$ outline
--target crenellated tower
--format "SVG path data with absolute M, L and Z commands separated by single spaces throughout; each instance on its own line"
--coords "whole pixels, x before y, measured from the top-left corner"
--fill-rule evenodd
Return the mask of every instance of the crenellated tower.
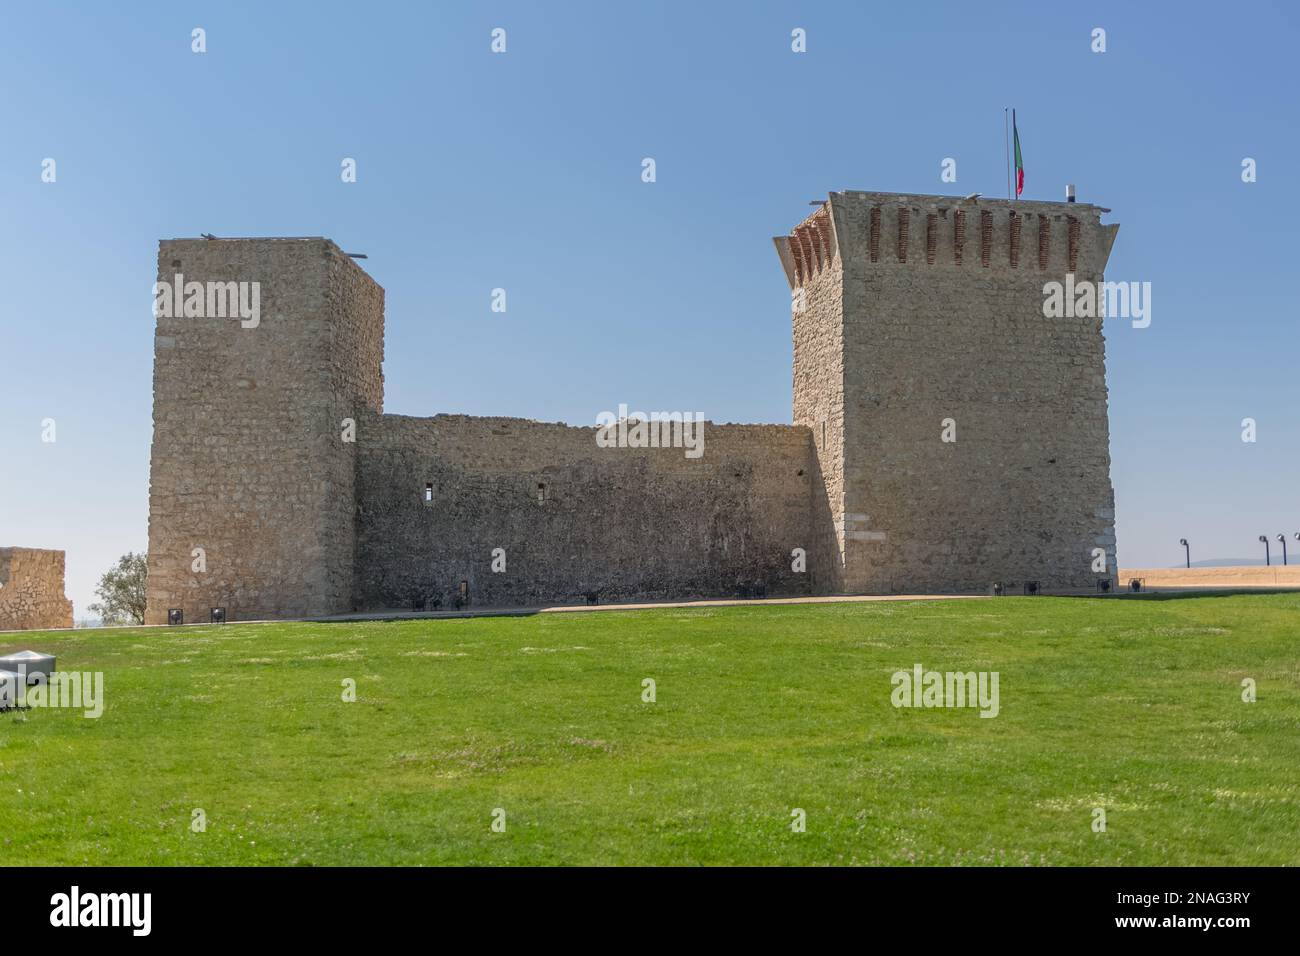
M 775 244 L 792 291 L 794 354 L 794 422 L 811 427 L 822 488 L 814 507 L 820 531 L 818 573 L 828 590 L 856 593 L 914 593 L 983 590 L 992 582 L 1038 581 L 1045 590 L 1092 587 L 1100 576 L 1114 580 L 1116 565 L 1102 319 L 1044 317 L 1045 285 L 1051 281 L 1100 282 L 1118 226 L 1100 222 L 1104 209 L 1093 205 L 847 191 L 836 193 Z M 1106 572 L 1094 572 L 1095 549 L 1104 551 Z

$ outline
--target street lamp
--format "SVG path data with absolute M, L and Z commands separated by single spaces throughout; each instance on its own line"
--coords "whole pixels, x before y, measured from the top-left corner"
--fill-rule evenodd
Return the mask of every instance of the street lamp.
M 1185 548 L 1186 566 L 1190 570 L 1190 550 L 1188 540 L 1185 538 L 1180 539 L 1180 544 Z M 1300 533 L 1296 536 L 1300 537 Z
M 1258 539 L 1261 542 L 1265 544 L 1266 552 L 1266 566 L 1270 565 L 1269 542 L 1266 535 L 1260 535 Z
M 1281 542 L 1283 551 L 1284 566 L 1287 566 L 1287 559 L 1286 536 L 1282 533 L 1277 534 L 1277 540 Z

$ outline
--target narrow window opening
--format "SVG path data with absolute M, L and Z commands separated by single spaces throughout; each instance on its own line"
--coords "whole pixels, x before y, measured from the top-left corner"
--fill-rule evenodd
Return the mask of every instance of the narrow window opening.
M 543 483 L 538 483 L 537 488 L 536 496 L 538 504 L 542 504 L 546 499 L 546 485 Z
M 423 501 L 426 505 L 433 503 L 433 486 L 431 482 L 425 485 Z

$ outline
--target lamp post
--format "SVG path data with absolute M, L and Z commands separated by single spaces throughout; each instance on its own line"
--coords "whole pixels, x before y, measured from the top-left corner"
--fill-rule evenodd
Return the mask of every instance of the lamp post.
M 1287 557 L 1286 536 L 1282 533 L 1277 534 L 1277 540 L 1281 542 L 1283 553 L 1283 561 L 1285 567 L 1287 564 Z
M 1258 539 L 1261 542 L 1265 544 L 1266 552 L 1266 566 L 1270 565 L 1269 541 L 1266 535 L 1260 535 Z
M 1185 538 L 1180 539 L 1180 544 L 1185 548 L 1186 566 L 1190 570 L 1190 549 L 1188 540 Z

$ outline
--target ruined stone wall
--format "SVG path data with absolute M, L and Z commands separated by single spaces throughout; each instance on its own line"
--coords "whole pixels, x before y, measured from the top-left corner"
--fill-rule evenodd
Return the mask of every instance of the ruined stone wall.
M 1037 580 L 1046 588 L 1088 587 L 1100 576 L 1114 578 L 1116 563 L 1102 328 L 1097 318 L 1045 318 L 1043 285 L 1073 272 L 1077 280 L 1100 280 L 1117 226 L 1102 226 L 1099 207 L 1072 204 L 993 201 L 874 193 L 836 193 L 827 204 L 843 275 L 843 365 L 845 590 L 853 593 L 985 590 L 991 582 Z M 1107 553 L 1107 573 L 1092 572 L 1092 549 L 1100 547 Z M 941 441 L 945 418 L 954 422 L 956 442 Z
M 73 608 L 64 591 L 65 555 L 64 551 L 0 547 L 0 631 L 55 628 L 69 628 L 73 626 Z
M 429 419 L 386 415 L 363 420 L 359 436 L 357 577 L 355 603 L 359 610 L 457 607 L 461 581 L 465 581 L 471 606 L 530 606 L 584 601 L 587 592 L 598 592 L 601 602 L 718 596 L 811 593 L 810 574 L 791 572 L 791 550 L 808 544 L 813 487 L 811 435 L 805 427 L 767 425 L 704 425 L 704 454 L 688 460 L 682 448 L 600 448 L 593 429 L 516 419 L 440 415 Z M 493 549 L 505 550 L 505 572 L 492 572 Z M 423 500 L 431 484 L 432 502 Z
M 316 615 L 349 609 L 355 548 L 355 445 L 343 441 L 344 420 L 382 407 L 382 289 L 334 244 L 325 239 L 181 240 L 160 242 L 157 278 L 164 283 L 180 272 L 186 281 L 259 282 L 261 317 L 257 327 L 243 328 L 238 317 L 157 317 L 154 382 L 154 436 L 151 457 L 147 623 L 165 623 L 168 608 L 183 608 L 186 622 L 207 620 L 210 607 L 225 606 L 230 620 Z M 196 548 L 203 549 L 207 570 L 194 570 Z

